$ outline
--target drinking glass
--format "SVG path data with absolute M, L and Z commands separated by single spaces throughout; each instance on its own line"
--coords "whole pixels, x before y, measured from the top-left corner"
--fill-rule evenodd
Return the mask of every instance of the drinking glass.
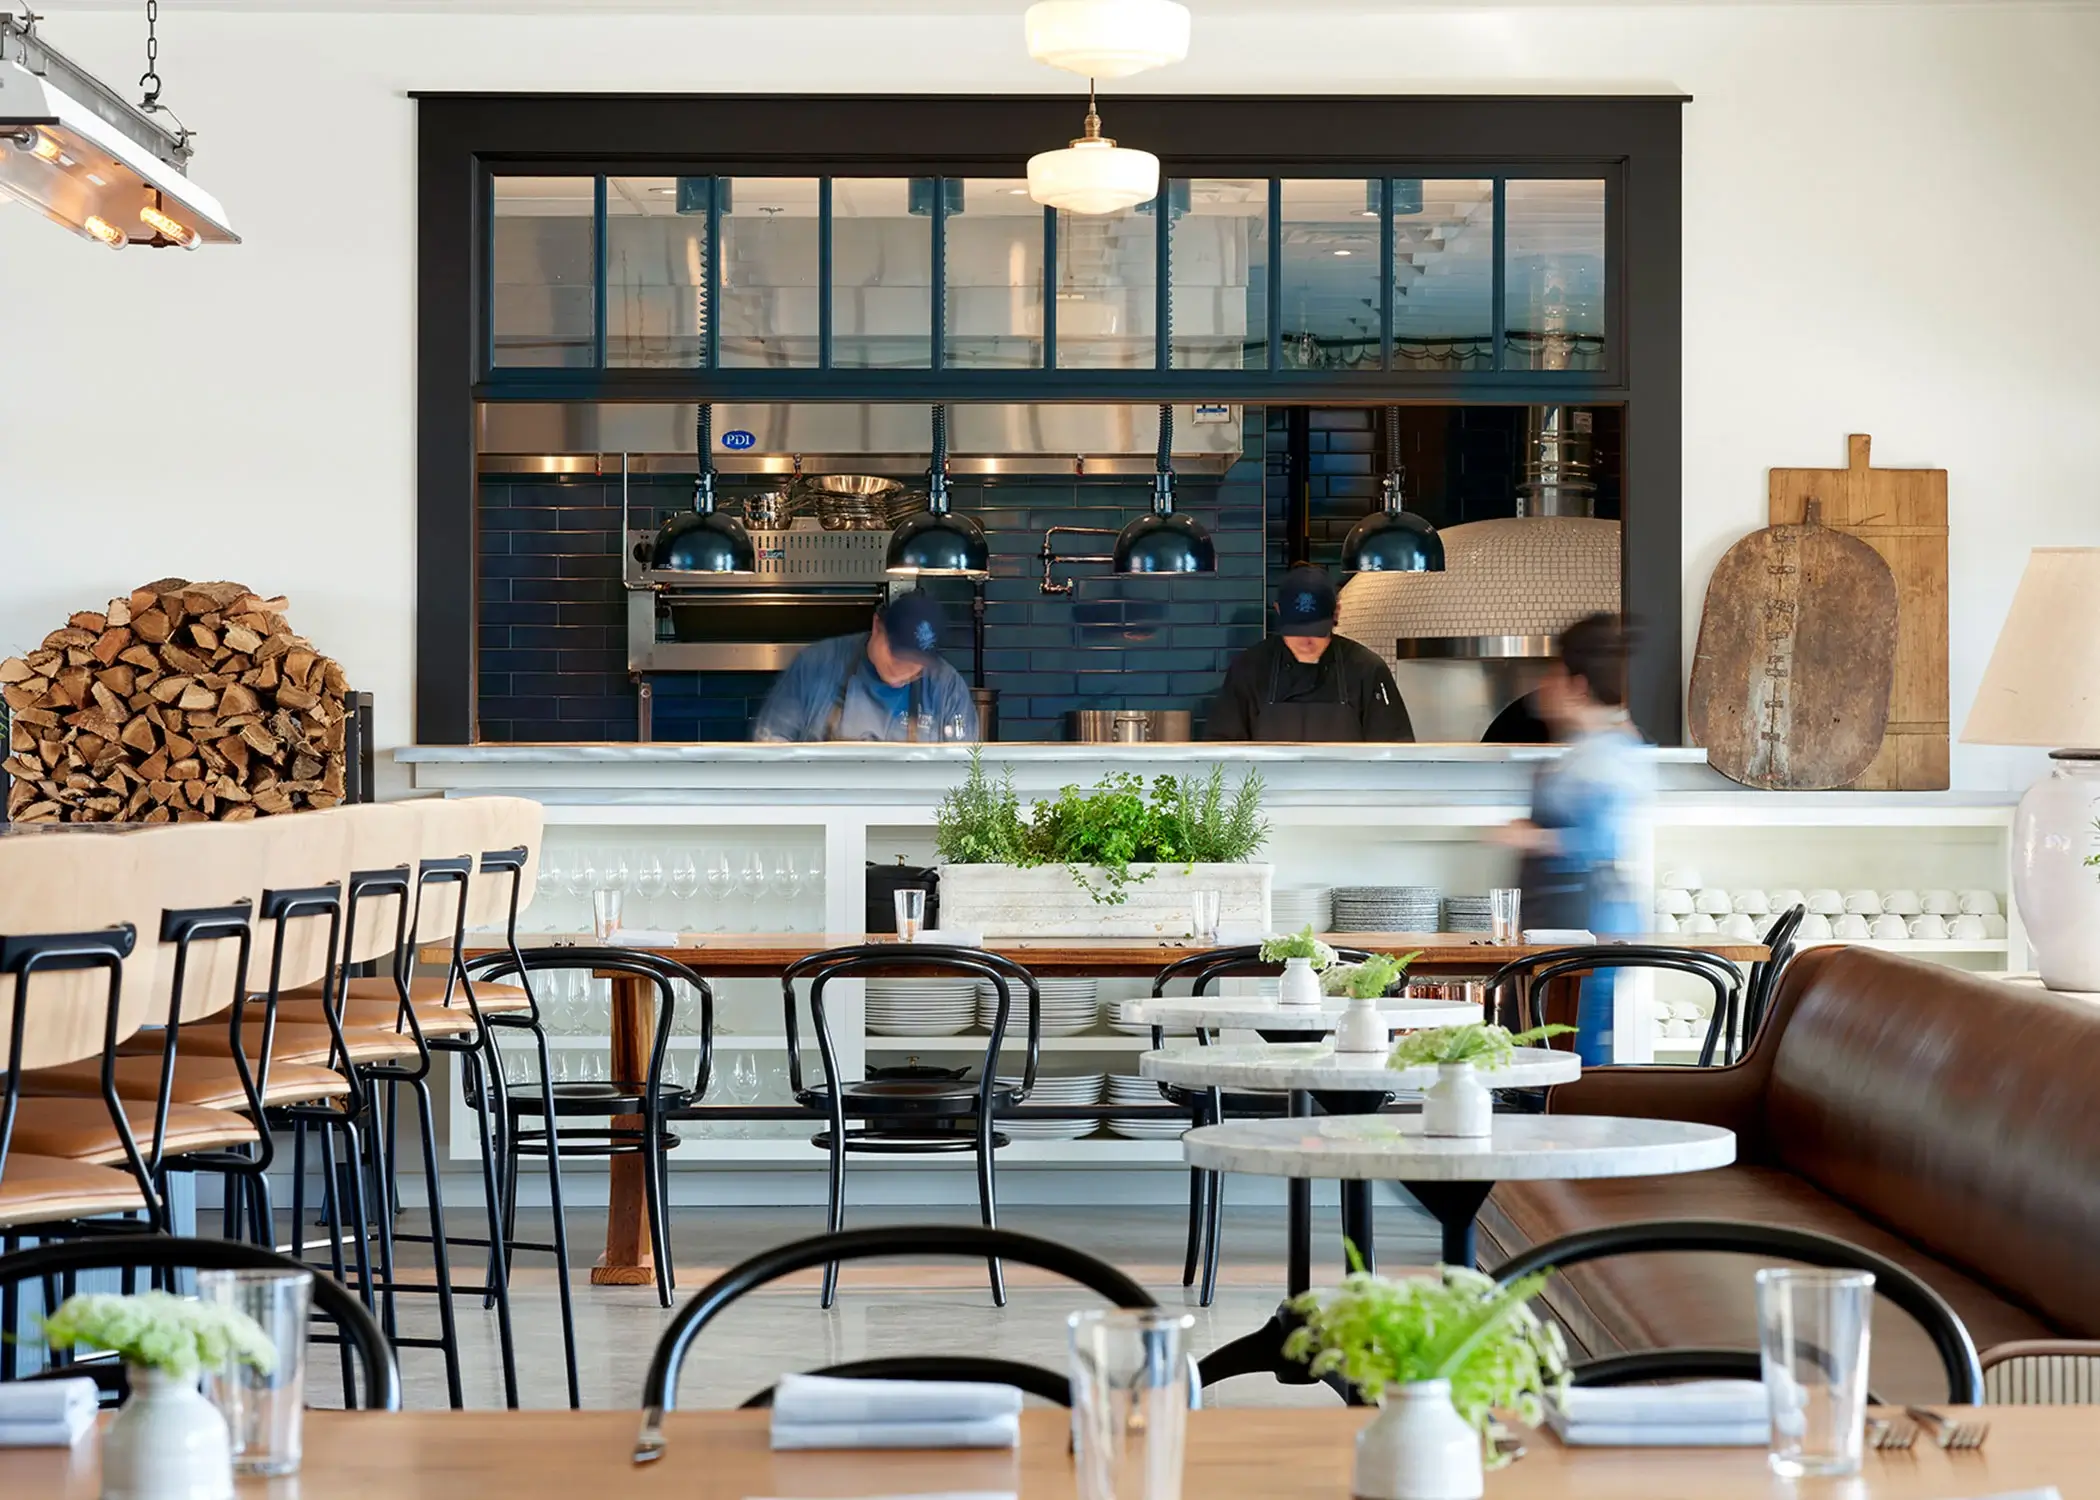
M 926 908 L 927 892 L 920 888 L 900 888 L 893 892 L 896 927 L 899 940 L 906 943 L 916 942 L 923 928 Z
M 1514 944 L 1521 940 L 1521 891 L 1516 888 L 1495 888 L 1490 891 L 1491 915 L 1491 940 L 1497 944 Z
M 1078 1500 L 1180 1500 L 1187 1415 L 1194 1380 L 1187 1345 L 1193 1315 L 1162 1310 L 1115 1310 L 1075 1312 L 1068 1318 L 1074 1444 Z
M 1757 1302 L 1763 1375 L 1770 1413 L 1769 1467 L 1782 1478 L 1855 1475 L 1861 1470 L 1875 1276 L 1863 1271 L 1771 1268 L 1757 1271 Z
M 1193 939 L 1206 945 L 1215 945 L 1218 940 L 1221 906 L 1221 892 L 1214 889 L 1199 889 L 1191 893 Z
M 595 862 L 588 852 L 580 850 L 568 868 L 566 887 L 571 897 L 586 898 L 601 885 Z
M 755 904 L 764 893 L 768 879 L 762 855 L 755 849 L 747 853 L 738 875 L 738 887 L 742 894 Z
M 639 853 L 632 867 L 634 891 L 642 900 L 638 905 L 637 916 L 642 925 L 648 925 L 654 901 L 666 891 L 667 875 L 661 859 L 654 850 L 646 850 Z
M 728 1098 L 732 1105 L 748 1107 L 756 1104 L 760 1098 L 762 1086 L 756 1057 L 749 1053 L 738 1053 L 732 1064 L 728 1081 Z M 758 1135 L 764 1122 L 744 1121 L 728 1122 L 726 1134 L 739 1139 Z
M 773 894 L 791 900 L 800 895 L 802 888 L 802 877 L 796 857 L 792 852 L 775 857 L 769 877 L 769 888 Z
M 601 941 L 609 939 L 621 929 L 624 894 L 620 888 L 602 887 L 592 892 L 594 934 Z
M 223 1367 L 205 1371 L 204 1391 L 225 1417 L 231 1435 L 235 1473 L 243 1475 L 278 1476 L 294 1474 L 300 1469 L 303 1390 L 313 1274 L 304 1271 L 201 1270 L 196 1273 L 198 1294 L 202 1301 L 236 1309 L 256 1321 L 276 1353 L 269 1371 L 229 1360 Z
M 727 915 L 724 909 L 727 901 L 736 889 L 736 875 L 727 851 L 719 851 L 708 858 L 705 871 L 705 884 L 713 906 L 709 927 L 713 932 L 726 930 Z
M 698 866 L 690 852 L 681 852 L 672 863 L 668 879 L 668 889 L 677 904 L 676 926 L 683 932 L 691 918 L 691 902 L 701 889 L 702 879 Z

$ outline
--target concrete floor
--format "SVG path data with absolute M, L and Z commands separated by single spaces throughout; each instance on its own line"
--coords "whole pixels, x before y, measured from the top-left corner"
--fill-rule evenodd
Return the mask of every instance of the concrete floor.
M 838 1305 L 828 1313 L 818 1307 L 816 1272 L 779 1283 L 732 1306 L 702 1334 L 685 1366 L 680 1400 L 687 1407 L 734 1407 L 783 1372 L 882 1355 L 963 1350 L 1063 1369 L 1066 1315 L 1094 1299 L 1058 1279 L 1009 1267 L 1009 1305 L 992 1306 L 982 1264 L 968 1261 L 868 1262 L 845 1269 Z M 1160 1208 L 1079 1209 L 1017 1206 L 1001 1214 L 1005 1226 L 1073 1244 L 1134 1274 L 1165 1306 L 1186 1307 L 1195 1316 L 1194 1347 L 1199 1354 L 1259 1326 L 1276 1306 L 1284 1283 L 1284 1220 L 1280 1210 L 1228 1208 L 1219 1291 L 1209 1310 L 1180 1285 L 1186 1212 L 1180 1203 Z M 591 1286 L 586 1271 L 602 1239 L 602 1216 L 580 1211 L 571 1216 L 579 1365 L 586 1407 L 634 1407 L 657 1336 L 670 1318 L 649 1288 Z M 820 1209 L 681 1208 L 673 1212 L 680 1304 L 726 1267 L 753 1252 L 816 1232 Z M 558 1296 L 550 1257 L 520 1252 L 513 1281 L 513 1312 L 522 1406 L 564 1406 Z M 491 1408 L 502 1402 L 495 1319 L 472 1297 L 459 1298 L 466 1405 Z M 1387 1269 L 1435 1259 L 1434 1225 L 1412 1205 L 1393 1202 L 1379 1206 L 1379 1257 Z M 1224 1383 L 1210 1392 L 1213 1402 L 1250 1405 L 1332 1402 L 1325 1388 L 1286 1387 L 1258 1375 Z M 442 1355 L 412 1348 L 401 1353 L 407 1404 L 419 1408 L 445 1405 Z M 1339 1228 L 1331 1212 L 1316 1220 L 1315 1283 L 1330 1282 L 1340 1274 Z M 854 1224 L 975 1221 L 961 1210 L 856 1210 Z M 435 1332 L 433 1297 L 401 1299 L 403 1333 Z M 335 1400 L 332 1359 L 314 1368 L 312 1400 Z M 480 1251 L 462 1246 L 454 1254 L 455 1276 L 472 1280 Z M 520 1222 L 521 1238 L 544 1238 L 550 1226 L 545 1215 Z

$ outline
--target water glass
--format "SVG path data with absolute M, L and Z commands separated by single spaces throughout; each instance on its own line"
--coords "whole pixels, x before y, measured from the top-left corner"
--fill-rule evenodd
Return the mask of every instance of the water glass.
M 1870 1329 L 1875 1277 L 1864 1271 L 1774 1268 L 1757 1271 L 1757 1304 L 1763 1376 L 1770 1410 L 1770 1468 L 1782 1478 L 1856 1475 L 1861 1469 L 1868 1388 Z
M 592 893 L 594 933 L 600 941 L 608 940 L 620 930 L 624 893 L 619 889 L 601 888 Z
M 1199 889 L 1191 892 L 1192 935 L 1195 941 L 1214 946 L 1218 941 L 1222 896 L 1220 891 L 1213 889 Z
M 1195 1378 L 1187 1346 L 1193 1315 L 1163 1310 L 1114 1309 L 1074 1313 L 1068 1318 L 1074 1447 L 1078 1500 L 1180 1500 L 1187 1418 Z
M 897 933 L 900 941 L 908 943 L 917 941 L 923 929 L 926 909 L 927 893 L 923 888 L 899 888 L 893 894 Z
M 235 1472 L 240 1475 L 277 1476 L 295 1474 L 300 1468 L 304 1378 L 313 1277 L 308 1271 L 200 1270 L 196 1277 L 199 1299 L 247 1313 L 260 1327 L 277 1355 L 268 1372 L 236 1361 L 205 1373 L 204 1392 L 222 1412 L 230 1429 Z
M 1518 888 L 1497 888 L 1490 891 L 1491 917 L 1491 940 L 1497 944 L 1516 944 L 1521 938 L 1521 892 Z

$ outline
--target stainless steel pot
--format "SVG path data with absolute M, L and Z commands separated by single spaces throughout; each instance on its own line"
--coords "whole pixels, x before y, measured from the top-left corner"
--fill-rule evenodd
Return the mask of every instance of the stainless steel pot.
M 1088 743 L 1123 743 L 1188 742 L 1192 737 L 1192 714 L 1186 710 L 1156 710 L 1113 709 L 1073 711 L 1067 714 L 1068 739 Z

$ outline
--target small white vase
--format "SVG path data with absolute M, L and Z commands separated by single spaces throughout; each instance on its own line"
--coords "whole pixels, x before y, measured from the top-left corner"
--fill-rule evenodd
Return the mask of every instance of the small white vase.
M 1352 1485 L 1354 1500 L 1478 1500 L 1484 1489 L 1481 1435 L 1453 1408 L 1448 1380 L 1432 1380 L 1403 1385 L 1387 1390 L 1378 1415 L 1358 1434 Z
M 1279 982 L 1279 1000 L 1281 1004 L 1299 1006 L 1320 1006 L 1323 1000 L 1320 978 L 1312 968 L 1310 958 L 1290 958 L 1285 961 L 1285 966 Z
M 230 1431 L 222 1414 L 199 1390 L 196 1376 L 185 1378 L 133 1365 L 128 1367 L 130 1395 L 103 1435 L 101 1446 L 102 1500 L 231 1500 L 234 1493 Z
M 1492 1093 L 1480 1080 L 1473 1063 L 1439 1064 L 1436 1080 L 1424 1093 L 1423 1134 L 1436 1137 L 1486 1137 L 1492 1134 L 1493 1104 Z
M 1336 1053 L 1358 1055 L 1383 1055 L 1391 1049 L 1390 1031 L 1379 1010 L 1377 1000 L 1352 997 L 1335 1034 L 1334 1047 Z
M 2019 802 L 2013 833 L 2013 895 L 2043 984 L 2054 991 L 2100 992 L 2100 866 L 2087 861 L 2100 857 L 2100 759 L 2085 751 L 2074 757 L 2061 751 L 2052 757 L 2051 773 L 2032 785 Z

